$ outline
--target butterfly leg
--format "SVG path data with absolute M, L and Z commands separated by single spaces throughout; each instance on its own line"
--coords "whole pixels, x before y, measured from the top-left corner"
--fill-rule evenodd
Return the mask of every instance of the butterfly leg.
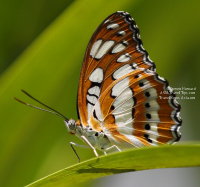
M 91 147 L 89 148 L 92 148 L 94 153 L 97 158 L 98 156 L 98 154 L 96 150 L 91 144 L 86 137 L 82 135 L 81 137 L 84 141 L 86 143 Z
M 107 151 L 115 147 L 120 153 L 121 151 L 121 150 L 118 146 L 114 145 L 112 145 L 112 146 L 107 148 L 104 152 L 105 155 L 107 155 L 106 151 Z
M 82 145 L 77 144 L 73 142 L 70 142 L 71 147 L 76 155 L 78 159 L 79 164 L 80 162 L 80 158 L 77 153 L 74 147 L 75 146 L 83 148 L 90 148 L 88 146 Z

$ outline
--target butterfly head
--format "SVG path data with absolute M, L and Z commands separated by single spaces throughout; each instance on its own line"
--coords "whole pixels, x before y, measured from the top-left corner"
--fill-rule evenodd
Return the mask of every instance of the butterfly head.
M 76 132 L 76 121 L 72 119 L 68 120 L 64 120 L 65 124 L 67 128 L 70 133 L 71 134 L 75 134 Z

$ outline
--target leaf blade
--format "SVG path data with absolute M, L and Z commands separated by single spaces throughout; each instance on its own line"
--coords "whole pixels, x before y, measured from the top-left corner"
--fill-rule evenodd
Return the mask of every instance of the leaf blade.
M 25 187 L 48 187 L 55 186 L 60 187 L 69 186 L 97 178 L 114 174 L 136 171 L 154 169 L 162 168 L 166 168 L 189 167 L 200 166 L 200 161 L 199 157 L 200 153 L 200 145 L 192 145 L 160 146 L 162 147 L 151 147 L 138 149 L 134 149 L 126 151 L 90 159 L 79 164 L 74 165 L 59 171 L 48 176 Z

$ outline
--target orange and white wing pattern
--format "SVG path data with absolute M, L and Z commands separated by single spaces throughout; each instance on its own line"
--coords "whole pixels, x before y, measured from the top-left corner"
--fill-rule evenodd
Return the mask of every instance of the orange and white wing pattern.
M 88 126 L 97 131 L 103 131 L 111 142 L 121 147 L 137 146 L 135 147 L 171 143 L 180 140 L 179 126 L 180 128 L 182 121 L 179 116 L 180 106 L 175 99 L 175 95 L 165 79 L 161 78 L 155 71 L 155 64 L 150 59 L 145 49 L 143 48 L 139 33 L 139 30 L 135 22 L 127 12 L 116 12 L 103 21 L 94 33 L 87 47 L 81 72 L 78 93 L 78 111 L 80 122 L 84 127 Z

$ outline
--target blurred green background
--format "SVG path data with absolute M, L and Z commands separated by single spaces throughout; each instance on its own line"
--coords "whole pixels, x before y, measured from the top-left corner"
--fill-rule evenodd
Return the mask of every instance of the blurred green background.
M 0 120 L 0 144 L 1 148 L 0 161 L 0 187 L 20 187 L 73 164 L 77 163 L 77 159 L 70 147 L 69 142 L 82 143 L 77 138 L 68 133 L 62 120 L 55 116 L 22 105 L 13 100 L 14 96 L 33 105 L 38 105 L 19 90 L 25 90 L 43 102 L 71 118 L 77 119 L 76 112 L 76 97 L 81 64 L 87 44 L 96 27 L 109 15 L 118 10 L 123 10 L 130 13 L 139 27 L 144 46 L 157 66 L 157 72 L 169 81 L 172 87 L 196 87 L 195 99 L 182 99 L 178 100 L 182 107 L 181 114 L 183 121 L 181 142 L 200 140 L 199 109 L 199 79 L 200 63 L 199 59 L 200 43 L 200 26 L 199 22 L 200 14 L 200 4 L 197 0 L 167 1 L 155 0 L 151 1 L 127 0 L 120 1 L 112 0 L 73 0 L 41 1 L 10 0 L 6 1 L 0 0 L 0 109 L 1 113 Z M 82 186 L 121 186 L 125 181 L 128 186 L 162 186 L 196 186 L 200 183 L 199 174 L 200 168 L 184 169 L 173 169 L 146 171 L 107 177 L 79 185 Z M 83 161 L 94 156 L 91 150 L 76 148 Z

